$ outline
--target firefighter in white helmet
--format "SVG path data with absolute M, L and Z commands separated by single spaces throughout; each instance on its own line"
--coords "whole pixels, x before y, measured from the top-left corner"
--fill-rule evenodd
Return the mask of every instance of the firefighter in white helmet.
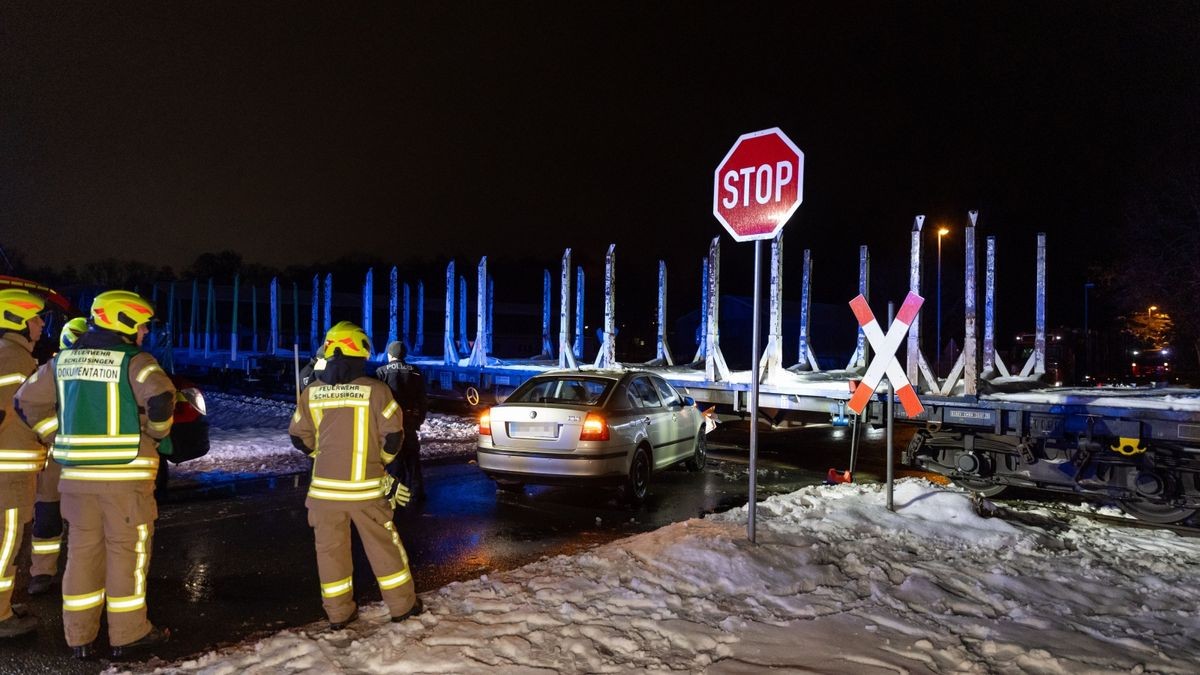
M 315 459 L 306 504 L 314 533 L 322 600 L 331 628 L 341 629 L 358 616 L 353 593 L 350 526 L 354 523 L 393 621 L 401 621 L 422 612 L 405 551 L 392 521 L 395 505 L 407 503 L 408 491 L 385 470 L 400 450 L 403 434 L 403 414 L 386 384 L 366 374 L 365 367 L 372 348 L 363 329 L 351 322 L 339 322 L 328 331 L 324 344 L 325 366 L 315 381 L 303 390 L 288 430 L 295 446 Z
M 67 563 L 63 581 L 63 618 L 66 641 L 77 658 L 93 658 L 102 611 L 107 610 L 108 636 L 114 658 L 124 658 L 165 640 L 170 634 L 147 620 L 146 588 L 153 530 L 158 511 L 153 492 L 159 460 L 157 445 L 170 433 L 176 393 L 171 381 L 152 355 L 140 349 L 154 313 L 151 303 L 134 292 L 115 290 L 98 294 L 91 307 L 88 331 L 41 368 L 17 391 L 16 402 L 23 417 L 43 439 L 53 440 L 52 458 L 62 466 L 60 485 L 62 514 L 70 528 Z
M 46 462 L 46 449 L 33 431 L 14 413 L 13 394 L 36 370 L 37 364 L 32 354 L 33 345 L 40 339 L 44 325 L 40 313 L 44 308 L 44 299 L 20 288 L 0 290 L 0 638 L 15 637 L 36 630 L 37 620 L 23 611 L 15 611 L 11 604 L 16 574 L 15 558 L 21 545 L 25 526 L 33 517 L 37 477 Z

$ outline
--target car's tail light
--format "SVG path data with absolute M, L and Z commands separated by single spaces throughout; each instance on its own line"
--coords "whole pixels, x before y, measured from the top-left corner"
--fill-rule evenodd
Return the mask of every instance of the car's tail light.
M 604 418 L 596 413 L 588 413 L 584 421 L 580 437 L 580 441 L 605 441 L 609 440 L 609 430 Z
M 489 436 L 491 435 L 490 408 L 481 414 L 479 421 L 479 434 Z

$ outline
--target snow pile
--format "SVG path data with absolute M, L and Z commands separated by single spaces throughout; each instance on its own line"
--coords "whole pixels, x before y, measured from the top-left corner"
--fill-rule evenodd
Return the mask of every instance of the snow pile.
M 209 422 L 210 449 L 207 455 L 170 467 L 172 481 L 214 483 L 233 480 L 274 476 L 310 471 L 311 461 L 293 447 L 286 431 L 295 408 L 295 403 L 251 396 L 204 392 Z M 467 455 L 474 452 L 477 436 L 477 420 L 469 416 L 438 413 L 429 413 L 420 431 L 423 459 Z
M 401 624 L 388 623 L 383 605 L 369 606 L 347 631 L 329 632 L 315 625 L 157 669 L 165 673 L 320 673 L 583 672 L 688 671 L 751 673 L 774 667 L 831 672 L 959 671 L 964 672 L 1200 672 L 1200 540 L 1181 538 L 1171 532 L 1105 527 L 1079 518 L 1054 531 L 978 518 L 964 494 L 911 478 L 897 484 L 895 513 L 887 512 L 881 485 L 848 485 L 806 488 L 759 504 L 756 545 L 746 541 L 746 509 L 676 524 L 570 556 L 552 557 L 513 571 L 446 586 L 425 596 L 426 614 Z

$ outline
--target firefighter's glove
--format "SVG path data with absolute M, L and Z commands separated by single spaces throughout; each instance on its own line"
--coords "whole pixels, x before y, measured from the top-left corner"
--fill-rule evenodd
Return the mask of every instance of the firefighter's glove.
M 407 505 L 411 497 L 409 490 L 397 479 L 390 474 L 383 475 L 382 482 L 386 499 L 393 508 L 401 507 Z

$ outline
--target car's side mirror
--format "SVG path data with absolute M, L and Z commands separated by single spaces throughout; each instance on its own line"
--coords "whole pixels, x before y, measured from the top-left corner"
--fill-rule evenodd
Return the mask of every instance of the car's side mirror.
M 683 405 L 688 406 L 695 406 L 696 404 L 695 399 L 689 396 L 685 396 L 683 399 Z

